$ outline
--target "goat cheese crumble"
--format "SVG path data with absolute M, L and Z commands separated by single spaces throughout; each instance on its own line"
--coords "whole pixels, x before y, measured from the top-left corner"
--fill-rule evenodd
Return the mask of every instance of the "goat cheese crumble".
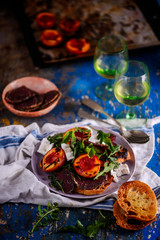
M 74 157 L 73 152 L 69 145 L 64 143 L 63 144 L 62 142 L 61 147 L 64 151 L 66 155 L 67 161 L 69 161 L 73 159 Z
M 113 168 L 115 169 L 111 170 L 111 174 L 113 177 L 114 182 L 118 182 L 118 177 L 119 177 L 126 174 L 130 174 L 130 171 L 128 166 L 125 162 L 125 164 L 120 163 L 118 167 L 119 168 Z
M 39 147 L 37 151 L 39 153 L 43 155 L 44 155 L 50 150 L 52 150 L 50 149 L 54 146 L 53 145 L 52 143 L 51 145 L 47 138 L 43 138 Z

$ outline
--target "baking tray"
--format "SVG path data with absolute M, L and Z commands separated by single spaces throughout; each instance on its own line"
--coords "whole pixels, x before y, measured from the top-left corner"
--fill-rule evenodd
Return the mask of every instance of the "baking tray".
M 160 33 L 159 28 L 160 20 L 160 8 L 156 0 L 152 0 L 152 4 L 148 5 L 148 1 L 143 0 L 139 1 L 127 0 L 121 0 L 117 1 L 109 0 L 83 0 L 79 1 L 71 0 L 47 0 L 43 1 L 39 0 L 25 0 L 23 1 L 17 0 L 16 8 L 18 19 L 31 55 L 35 65 L 40 67 L 44 67 L 54 63 L 65 61 L 93 56 L 97 41 L 100 38 L 106 34 L 111 34 L 111 33 L 122 36 L 127 42 L 128 50 L 160 45 Z M 68 17 L 79 20 L 82 23 L 75 35 L 69 37 L 64 35 L 64 41 L 59 45 L 55 47 L 47 47 L 42 44 L 40 40 L 40 36 L 43 30 L 37 24 L 35 20 L 38 13 L 47 11 L 56 15 L 56 24 L 53 28 L 60 31 L 59 23 L 61 19 Z M 65 47 L 65 42 L 72 38 L 86 38 L 91 44 L 90 50 L 84 54 L 74 55 L 68 52 Z M 145 10 L 150 8 L 150 11 Z

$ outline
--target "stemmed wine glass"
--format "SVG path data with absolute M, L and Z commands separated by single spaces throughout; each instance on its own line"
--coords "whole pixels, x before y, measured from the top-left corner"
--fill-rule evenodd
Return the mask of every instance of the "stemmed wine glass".
M 112 35 L 107 35 L 98 40 L 94 55 L 94 68 L 97 73 L 101 76 L 108 80 L 106 83 L 96 87 L 95 92 L 96 96 L 103 100 L 107 100 L 108 96 L 108 93 L 113 91 L 113 87 L 115 75 L 115 72 L 117 67 L 121 62 L 122 71 L 126 68 L 128 59 L 128 51 L 126 41 L 122 38 L 118 36 Z
M 136 114 L 135 110 L 135 106 L 140 105 L 144 102 L 146 101 L 149 96 L 150 92 L 150 78 L 148 69 L 147 65 L 142 62 L 133 60 L 129 61 L 128 62 L 128 67 L 123 72 L 122 70 L 121 63 L 117 68 L 115 77 L 114 92 L 115 96 L 118 101 L 123 104 L 129 107 L 128 111 L 126 112 L 124 111 L 117 115 L 117 118 L 121 118 L 132 119 L 139 117 L 137 112 Z

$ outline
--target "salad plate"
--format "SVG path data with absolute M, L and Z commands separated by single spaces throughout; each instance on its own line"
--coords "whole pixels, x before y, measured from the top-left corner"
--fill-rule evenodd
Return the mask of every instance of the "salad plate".
M 86 195 L 75 193 L 66 193 L 60 190 L 58 190 L 50 186 L 50 179 L 48 179 L 48 177 L 53 174 L 50 172 L 46 172 L 41 169 L 40 166 L 41 160 L 42 162 L 43 155 L 36 151 L 38 150 L 41 143 L 42 142 L 37 143 L 33 152 L 32 158 L 31 159 L 31 163 L 33 171 L 33 172 L 39 181 L 46 185 L 50 190 L 51 191 L 57 194 L 59 194 L 63 196 L 78 199 L 85 199 L 98 198 L 103 196 L 107 196 L 113 193 L 118 189 L 120 185 L 129 180 L 132 176 L 134 172 L 135 168 L 135 159 L 133 151 L 129 143 L 118 133 L 109 129 L 107 129 L 100 127 L 96 126 L 91 126 L 94 130 L 92 130 L 92 134 L 96 134 L 96 130 L 102 130 L 105 133 L 109 133 L 115 135 L 115 139 L 114 142 L 119 145 L 120 145 L 129 151 L 130 155 L 130 160 L 129 160 L 125 162 L 128 166 L 130 173 L 126 175 L 120 176 L 117 183 L 113 181 L 103 193 L 95 195 Z M 68 127 L 48 135 L 52 136 L 58 133 L 63 133 L 70 129 L 72 129 Z M 77 127 L 81 127 L 83 126 L 79 126 Z M 86 127 L 88 126 L 84 126 L 82 127 Z

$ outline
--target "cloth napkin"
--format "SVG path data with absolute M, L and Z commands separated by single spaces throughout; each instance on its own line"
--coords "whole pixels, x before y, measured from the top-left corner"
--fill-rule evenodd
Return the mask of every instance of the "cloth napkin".
M 49 134 L 55 132 L 64 128 L 64 125 L 56 125 L 49 123 L 44 124 L 41 128 L 34 122 L 26 127 L 19 125 L 13 125 L 2 127 L 0 129 L 0 204 L 7 202 L 19 203 L 19 202 L 44 205 L 47 205 L 47 202 L 51 203 L 56 202 L 58 203 L 59 207 L 85 207 L 90 208 L 112 210 L 113 204 L 116 198 L 116 192 L 106 197 L 106 196 L 90 199 L 76 199 L 65 197 L 50 191 L 49 188 L 37 179 L 32 170 L 31 163 L 31 158 L 36 144 Z M 160 205 L 160 177 L 145 165 L 150 161 L 154 151 L 155 138 L 154 134 L 153 125 L 160 122 L 160 117 L 159 117 L 145 121 L 144 120 L 139 122 L 140 129 L 142 129 L 150 135 L 150 142 L 143 144 L 131 144 L 136 158 L 136 165 L 134 174 L 131 180 L 139 180 L 148 184 L 155 192 L 158 202 L 158 209 Z M 88 125 L 99 126 L 118 131 L 109 125 L 91 120 L 83 120 L 83 121 L 65 125 L 65 127 L 71 128 L 75 127 Z M 136 121 L 136 126 L 134 119 L 131 127 L 137 126 L 137 119 Z M 127 125 L 127 121 L 125 120 L 125 125 Z

